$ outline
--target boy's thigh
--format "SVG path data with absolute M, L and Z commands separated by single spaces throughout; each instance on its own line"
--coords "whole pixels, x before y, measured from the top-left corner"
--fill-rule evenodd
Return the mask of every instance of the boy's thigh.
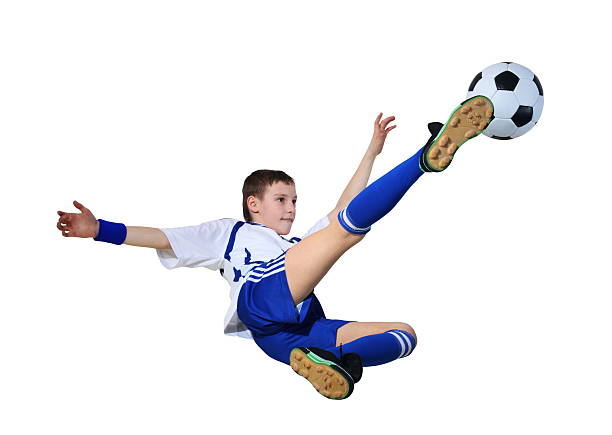
M 336 346 L 342 344 L 346 344 L 357 339 L 370 335 L 382 333 L 394 329 L 398 329 L 403 330 L 411 334 L 416 339 L 416 335 L 414 329 L 408 324 L 401 322 L 350 322 L 338 328 L 336 335 Z
M 345 252 L 364 238 L 364 234 L 352 234 L 342 229 L 337 219 L 333 219 L 327 227 L 305 238 L 287 251 L 285 257 L 285 270 L 290 291 L 296 305 L 307 297 L 335 263 Z

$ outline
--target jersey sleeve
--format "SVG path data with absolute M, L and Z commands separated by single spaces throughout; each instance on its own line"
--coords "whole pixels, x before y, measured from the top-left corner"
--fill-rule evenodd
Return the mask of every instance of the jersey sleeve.
M 328 226 L 330 222 L 328 216 L 326 215 L 314 224 L 315 225 L 312 227 L 303 235 L 302 240 L 310 235 L 315 233 L 320 230 Z
M 172 269 L 180 267 L 205 267 L 212 270 L 218 270 L 223 266 L 224 254 L 230 235 L 234 220 L 230 219 L 221 219 L 191 226 L 161 229 L 169 240 L 172 249 L 157 249 L 157 254 L 162 265 L 168 269 Z

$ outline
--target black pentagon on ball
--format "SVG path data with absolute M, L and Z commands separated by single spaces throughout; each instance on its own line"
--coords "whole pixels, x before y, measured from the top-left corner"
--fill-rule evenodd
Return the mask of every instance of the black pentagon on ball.
M 492 135 L 494 136 L 490 136 L 494 139 L 503 140 L 509 140 L 512 138 L 510 137 L 503 137 Z
M 503 90 L 514 91 L 520 79 L 513 72 L 509 71 L 504 71 L 496 76 L 495 79 L 496 86 L 498 90 Z
M 533 108 L 530 106 L 522 106 L 521 104 L 511 119 L 517 127 L 521 127 L 527 124 L 532 120 L 533 114 Z
M 534 73 L 534 77 L 533 80 L 535 83 L 538 89 L 540 97 L 541 96 L 543 96 L 543 89 L 541 84 L 537 76 Z
M 481 72 L 477 74 L 471 83 L 469 87 L 468 91 L 473 91 L 476 85 L 482 78 L 482 72 Z

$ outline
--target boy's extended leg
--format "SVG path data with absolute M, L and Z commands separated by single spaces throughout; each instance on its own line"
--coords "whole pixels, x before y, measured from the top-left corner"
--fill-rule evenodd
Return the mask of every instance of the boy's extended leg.
M 331 221 L 329 226 L 320 231 L 309 236 L 287 251 L 285 259 L 285 270 L 291 294 L 296 304 L 304 300 L 340 257 L 345 252 L 360 241 L 373 225 L 394 207 L 417 179 L 425 172 L 439 172 L 447 167 L 458 148 L 466 141 L 480 134 L 492 117 L 493 107 L 490 101 L 484 97 L 475 97 L 464 102 L 456 108 L 445 125 L 433 122 L 429 127 L 432 135 L 427 144 L 414 155 L 369 185 L 361 192 Z

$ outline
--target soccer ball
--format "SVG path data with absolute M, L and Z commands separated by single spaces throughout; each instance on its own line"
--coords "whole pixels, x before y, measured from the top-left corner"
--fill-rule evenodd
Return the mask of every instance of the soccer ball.
M 532 128 L 540 118 L 544 102 L 543 89 L 537 76 L 529 69 L 519 64 L 510 62 L 502 62 L 487 67 L 474 78 L 469 87 L 467 98 L 471 98 L 477 95 L 485 96 L 493 102 L 494 108 L 494 114 L 490 123 L 482 133 L 487 136 L 497 139 L 511 139 L 521 136 Z

